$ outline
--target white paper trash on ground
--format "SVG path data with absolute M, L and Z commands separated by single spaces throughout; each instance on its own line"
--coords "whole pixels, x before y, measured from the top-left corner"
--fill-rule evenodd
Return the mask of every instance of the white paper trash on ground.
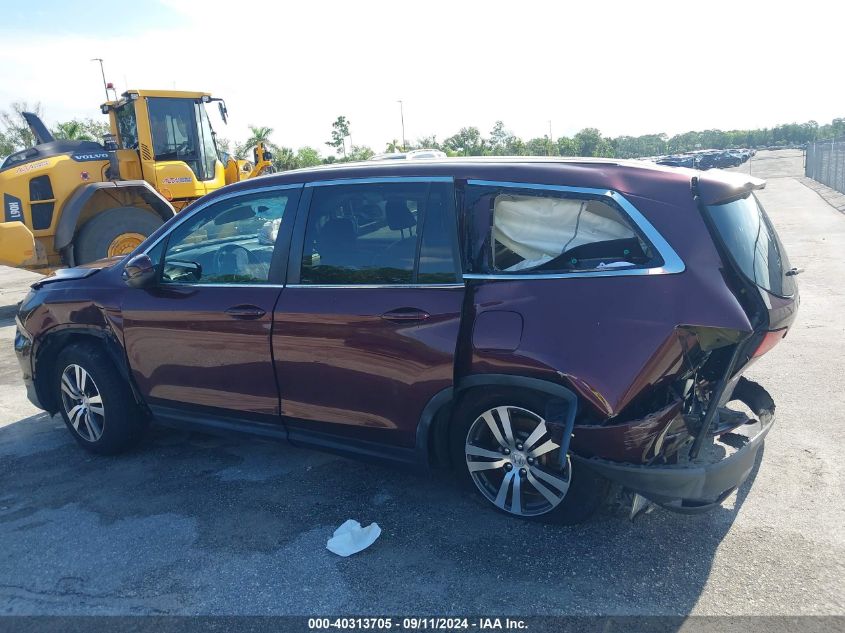
M 372 523 L 366 527 L 362 527 L 358 521 L 349 519 L 336 529 L 332 537 L 327 542 L 326 546 L 328 550 L 342 557 L 347 557 L 365 549 L 374 543 L 381 533 L 381 529 L 377 523 Z

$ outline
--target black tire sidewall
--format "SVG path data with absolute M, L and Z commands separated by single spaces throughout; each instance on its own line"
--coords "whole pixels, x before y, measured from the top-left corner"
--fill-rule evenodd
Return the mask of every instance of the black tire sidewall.
M 163 224 L 163 220 L 153 212 L 144 209 L 132 207 L 122 207 L 113 209 L 100 213 L 84 224 L 77 234 L 74 240 L 74 259 L 76 264 L 83 264 L 107 257 L 108 247 L 116 237 L 124 233 L 138 233 L 147 237 Z
M 573 460 L 570 486 L 564 499 L 557 507 L 545 514 L 534 516 L 515 515 L 500 508 L 486 499 L 478 489 L 466 465 L 465 446 L 467 434 L 471 426 L 481 413 L 498 406 L 515 406 L 524 408 L 545 418 L 545 407 L 549 396 L 534 392 L 512 389 L 491 388 L 485 392 L 467 394 L 458 404 L 450 426 L 449 440 L 452 464 L 463 484 L 477 493 L 488 506 L 511 517 L 550 523 L 573 524 L 585 521 L 603 504 L 611 482 L 588 469 L 579 467 Z
M 140 440 L 146 427 L 146 419 L 132 394 L 131 390 L 104 351 L 94 344 L 76 343 L 70 345 L 60 352 L 54 364 L 52 382 L 61 416 L 71 434 L 78 443 L 87 450 L 95 453 L 108 455 L 122 452 L 134 445 Z M 65 369 L 72 364 L 82 367 L 94 382 L 101 396 L 105 414 L 102 434 L 97 441 L 92 442 L 82 437 L 73 427 L 64 408 L 61 389 L 61 378 Z

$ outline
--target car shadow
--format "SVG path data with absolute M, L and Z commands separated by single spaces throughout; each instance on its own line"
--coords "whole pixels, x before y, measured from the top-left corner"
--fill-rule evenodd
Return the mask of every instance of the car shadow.
M 94 456 L 77 446 L 59 417 L 38 414 L 0 428 L 0 539 L 6 552 L 0 563 L 0 598 L 16 587 L 10 613 L 160 613 L 367 614 L 592 615 L 689 615 L 708 581 L 715 553 L 743 506 L 762 459 L 762 450 L 747 483 L 723 507 L 701 516 L 681 516 L 659 509 L 630 522 L 619 491 L 593 519 L 579 526 L 559 526 L 514 519 L 489 509 L 476 493 L 456 483 L 448 473 L 437 471 L 425 475 L 251 438 L 223 437 L 153 427 L 140 447 L 118 457 Z M 382 535 L 371 548 L 349 558 L 338 558 L 324 548 L 334 529 L 349 518 L 382 526 Z

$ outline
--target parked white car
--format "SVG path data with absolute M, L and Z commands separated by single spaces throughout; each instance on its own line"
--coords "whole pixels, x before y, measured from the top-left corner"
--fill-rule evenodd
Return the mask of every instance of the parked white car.
M 371 161 L 392 160 L 406 160 L 440 158 L 446 158 L 447 156 L 444 152 L 434 149 L 419 149 L 406 152 L 398 152 L 378 154 L 370 158 Z

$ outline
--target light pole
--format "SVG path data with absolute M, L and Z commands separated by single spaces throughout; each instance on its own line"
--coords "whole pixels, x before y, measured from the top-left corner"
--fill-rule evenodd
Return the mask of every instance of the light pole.
M 106 96 L 106 100 L 109 100 L 108 90 L 108 86 L 105 78 L 103 64 L 103 58 L 94 58 L 90 61 L 98 61 L 101 69 L 101 73 L 103 81 L 104 89 Z
M 405 128 L 404 127 L 404 119 L 403 100 L 396 100 L 400 105 L 400 113 L 402 133 L 402 145 L 403 151 L 406 151 Z

